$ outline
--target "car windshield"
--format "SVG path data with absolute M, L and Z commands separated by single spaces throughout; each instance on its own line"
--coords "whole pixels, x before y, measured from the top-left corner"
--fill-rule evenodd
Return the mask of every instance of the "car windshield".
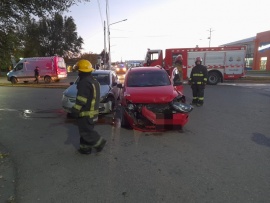
M 149 72 L 130 72 L 127 79 L 127 86 L 130 87 L 143 87 L 160 86 L 166 86 L 171 84 L 171 83 L 168 76 L 166 72 L 154 71 L 156 72 L 153 71 Z
M 101 84 L 99 85 L 110 85 L 109 75 L 107 74 L 100 74 L 94 73 L 92 74 L 95 79 Z

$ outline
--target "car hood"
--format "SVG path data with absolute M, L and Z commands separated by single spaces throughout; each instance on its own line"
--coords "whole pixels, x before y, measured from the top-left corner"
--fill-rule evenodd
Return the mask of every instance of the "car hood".
M 159 86 L 155 87 L 127 87 L 125 90 L 125 95 L 124 95 L 126 99 L 133 103 L 166 103 L 171 101 L 179 94 L 174 90 L 173 86 Z
M 63 94 L 68 97 L 71 97 L 75 98 L 77 94 L 77 85 L 75 84 L 73 84 L 64 91 Z M 110 86 L 108 85 L 100 85 L 100 97 L 106 96 L 110 90 Z

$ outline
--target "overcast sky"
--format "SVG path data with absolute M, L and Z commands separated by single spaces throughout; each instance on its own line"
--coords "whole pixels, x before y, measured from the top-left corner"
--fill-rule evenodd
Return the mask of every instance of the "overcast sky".
M 255 36 L 257 33 L 270 30 L 270 17 L 269 13 L 270 4 L 270 0 L 260 0 L 256 1 L 246 0 L 165 0 L 108 0 L 109 9 L 108 14 L 110 24 L 126 19 L 125 21 L 114 24 L 110 26 L 111 55 L 112 61 L 139 60 L 143 60 L 145 56 L 147 48 L 153 49 L 182 48 L 194 47 L 197 45 L 200 47 L 209 47 L 210 28 L 212 30 L 211 35 L 211 46 L 218 46 L 227 43 Z M 66 16 L 72 16 L 77 26 L 78 35 L 84 39 L 83 52 L 89 52 L 100 53 L 104 48 L 104 21 L 107 22 L 106 15 L 106 0 L 92 0 L 88 3 L 81 3 L 72 7 L 69 12 L 64 14 Z M 108 42 L 106 38 L 106 46 L 108 51 Z

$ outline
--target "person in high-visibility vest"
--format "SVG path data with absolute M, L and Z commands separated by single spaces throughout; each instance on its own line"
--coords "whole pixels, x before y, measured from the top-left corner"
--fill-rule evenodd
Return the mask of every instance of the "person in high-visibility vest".
M 81 60 L 76 63 L 75 67 L 79 73 L 79 80 L 77 84 L 77 93 L 76 102 L 72 109 L 72 113 L 77 119 L 78 126 L 80 137 L 80 147 L 78 151 L 82 154 L 91 154 L 92 149 L 96 149 L 97 153 L 98 152 L 102 151 L 106 143 L 106 141 L 98 132 L 94 130 L 94 125 L 97 121 L 99 112 L 100 92 L 100 86 L 98 82 L 92 75 L 92 73 L 94 70 L 91 63 L 87 60 Z
M 201 106 L 204 104 L 204 92 L 205 86 L 207 82 L 208 73 L 206 67 L 202 65 L 202 59 L 201 57 L 197 57 L 195 61 L 196 66 L 194 66 L 191 72 L 189 80 L 189 84 L 190 84 L 192 89 L 193 95 L 192 105 Z

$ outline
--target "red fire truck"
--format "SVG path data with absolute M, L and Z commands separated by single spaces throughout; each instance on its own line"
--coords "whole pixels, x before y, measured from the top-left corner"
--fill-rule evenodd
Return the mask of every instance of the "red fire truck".
M 195 65 L 195 58 L 200 56 L 203 60 L 203 65 L 207 66 L 208 72 L 208 84 L 215 85 L 219 82 L 223 82 L 224 80 L 237 79 L 243 77 L 245 73 L 245 64 L 246 46 L 232 46 L 230 47 L 219 47 L 197 48 L 173 48 L 165 50 L 165 57 L 163 60 L 163 54 L 162 50 L 152 50 L 148 49 L 144 63 L 144 66 L 154 66 L 159 65 L 165 68 L 169 74 L 176 66 L 175 64 L 176 60 L 180 55 L 182 59 L 182 78 L 186 81 L 189 77 L 192 69 Z

